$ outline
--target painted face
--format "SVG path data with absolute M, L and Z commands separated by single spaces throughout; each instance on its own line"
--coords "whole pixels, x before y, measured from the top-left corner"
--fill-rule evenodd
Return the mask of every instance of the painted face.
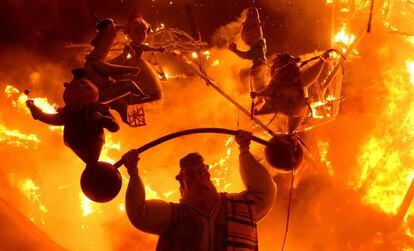
M 259 18 L 259 13 L 257 8 L 252 8 L 254 7 L 250 8 L 247 11 L 247 17 Z
M 134 43 L 142 43 L 146 40 L 148 28 L 148 26 L 144 20 L 138 18 L 129 22 L 129 23 L 126 28 L 126 33 Z
M 205 193 L 215 189 L 215 188 L 210 179 L 210 175 L 208 170 L 208 166 L 201 164 L 197 164 L 199 165 L 190 166 L 182 169 L 182 188 L 183 193 L 189 193 L 187 194 L 197 195 Z
M 91 45 L 95 46 L 95 47 L 99 45 L 104 40 L 112 40 L 116 37 L 117 27 L 114 23 L 112 19 L 104 19 L 104 20 L 100 22 L 97 24 L 97 28 L 98 32 L 95 38 L 91 43 Z
M 86 79 L 82 78 L 83 79 L 74 79 L 69 83 L 65 83 L 65 89 L 63 95 L 64 102 L 68 106 L 80 106 L 84 105 L 93 104 L 97 102 L 99 98 L 99 93 L 97 87 L 90 82 Z

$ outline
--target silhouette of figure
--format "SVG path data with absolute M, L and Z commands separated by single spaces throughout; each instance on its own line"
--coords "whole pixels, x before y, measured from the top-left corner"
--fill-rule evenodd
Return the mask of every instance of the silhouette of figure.
M 112 59 L 109 63 L 137 67 L 141 69 L 140 73 L 137 75 L 133 75 L 129 74 L 120 76 L 122 78 L 126 78 L 134 80 L 138 84 L 140 88 L 150 98 L 145 100 L 145 102 L 149 102 L 158 100 L 162 98 L 162 87 L 157 74 L 153 68 L 149 64 L 146 60 L 142 59 L 142 55 L 144 52 L 153 51 L 164 52 L 165 48 L 154 48 L 149 46 L 144 43 L 146 40 L 148 31 L 150 30 L 150 26 L 143 18 L 141 14 L 137 13 L 130 16 L 123 32 L 132 40 L 130 44 L 124 46 L 123 53 Z
M 102 147 L 105 143 L 104 128 L 114 133 L 120 129 L 118 124 L 109 111 L 109 106 L 98 103 L 99 94 L 97 87 L 90 82 L 86 77 L 86 71 L 81 68 L 72 70 L 74 78 L 70 83 L 64 83 L 65 89 L 63 93 L 63 97 L 65 104 L 64 108 L 59 108 L 56 114 L 49 114 L 45 113 L 35 105 L 33 100 L 28 100 L 26 104 L 30 110 L 33 118 L 47 124 L 58 126 L 64 126 L 64 143 L 83 161 L 87 164 L 94 164 L 98 161 Z
M 319 58 L 317 62 L 310 66 L 302 69 L 298 65 L 300 59 L 285 53 L 277 55 L 271 69 L 272 78 L 266 88 L 258 92 L 251 92 L 251 98 L 264 97 L 265 103 L 258 109 L 253 110 L 255 115 L 261 115 L 273 113 L 280 113 L 288 116 L 288 132 L 290 133 L 294 132 L 304 119 L 306 117 L 308 109 L 308 98 L 305 94 L 305 88 L 309 87 L 319 76 L 324 66 L 326 57 L 329 57 L 329 53 L 325 53 Z
M 266 42 L 263 37 L 263 33 L 261 25 L 260 17 L 257 8 L 252 7 L 247 9 L 247 14 L 241 33 L 241 39 L 251 48 L 247 51 L 241 51 L 237 49 L 237 45 L 234 43 L 229 44 L 229 49 L 242 59 L 248 59 L 252 61 L 252 66 L 249 70 L 250 75 L 254 90 L 259 91 L 263 89 L 266 85 L 266 80 L 267 68 L 266 64 L 267 60 L 266 55 L 267 51 Z M 240 75 L 246 75 L 243 71 Z
M 97 23 L 96 27 L 99 33 L 91 43 L 94 48 L 85 58 L 85 68 L 87 72 L 87 78 L 89 79 L 98 87 L 100 95 L 99 100 L 103 102 L 110 102 L 110 107 L 118 112 L 125 123 L 129 124 L 128 120 L 127 107 L 128 104 L 137 104 L 143 102 L 149 98 L 139 87 L 135 82 L 129 79 L 121 79 L 115 80 L 114 77 L 126 74 L 139 74 L 140 68 L 136 67 L 112 64 L 105 61 L 116 36 L 117 32 L 123 28 L 122 26 L 115 25 L 112 19 L 105 19 Z
M 191 153 L 180 159 L 180 170 L 176 178 L 180 184 L 181 199 L 179 203 L 170 203 L 159 200 L 146 200 L 144 185 L 138 173 L 137 163 L 139 159 L 137 150 L 132 150 L 123 156 L 124 163 L 127 168 L 130 178 L 126 195 L 126 209 L 129 219 L 134 226 L 142 231 L 159 235 L 156 251 L 176 251 L 213 250 L 217 251 L 234 250 L 258 250 L 258 244 L 256 223 L 264 218 L 270 209 L 275 198 L 276 188 L 269 173 L 255 158 L 249 151 L 249 147 L 251 136 L 249 132 L 239 131 L 236 140 L 240 147 L 239 161 L 240 165 L 240 173 L 246 190 L 236 194 L 218 193 L 211 180 L 208 167 L 199 153 Z

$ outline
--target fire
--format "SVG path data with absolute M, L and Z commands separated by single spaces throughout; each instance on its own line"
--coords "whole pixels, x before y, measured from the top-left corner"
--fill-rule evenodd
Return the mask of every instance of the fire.
M 90 200 L 81 192 L 79 192 L 79 195 L 80 205 L 82 209 L 82 216 L 84 216 L 85 217 L 94 213 L 102 213 L 102 210 L 99 203 L 95 203 Z
M 229 181 L 228 176 L 232 175 L 229 169 L 229 163 L 228 163 L 231 157 L 232 149 L 232 144 L 234 141 L 234 137 L 230 137 L 226 140 L 224 145 L 226 149 L 224 155 L 216 162 L 210 165 L 209 166 L 212 174 L 212 178 L 211 179 L 215 185 L 219 190 L 226 191 L 233 185 L 233 183 Z
M 107 133 L 106 135 L 105 133 L 105 144 L 102 149 L 100 157 L 100 161 L 103 161 L 111 163 L 115 163 L 115 160 L 110 157 L 110 152 L 113 151 L 118 151 L 118 153 L 121 149 L 121 143 L 118 141 L 114 141 L 111 134 Z
M 33 146 L 35 149 L 41 142 L 38 136 L 34 134 L 27 134 L 23 133 L 16 129 L 10 129 L 5 126 L 6 125 L 0 124 L 0 143 L 5 143 L 12 146 L 17 147 L 29 148 L 29 146 Z
M 330 160 L 327 158 L 328 154 L 329 146 L 329 142 L 322 141 L 318 141 L 317 144 L 319 151 L 320 159 L 321 161 L 327 169 L 329 175 L 333 176 L 334 174 L 335 176 L 335 171 Z
M 29 111 L 25 104 L 28 98 L 28 96 L 23 93 L 21 93 L 21 91 L 15 87 L 11 85 L 7 85 L 5 88 L 4 92 L 5 92 L 7 98 L 14 98 L 12 101 L 13 106 L 19 108 L 26 110 L 27 114 Z M 40 109 L 46 113 L 50 113 L 51 114 L 56 113 L 57 105 L 55 104 L 51 104 L 48 100 L 47 98 L 33 98 L 34 102 Z M 16 99 L 15 95 L 18 95 Z
M 40 200 L 39 186 L 38 186 L 30 179 L 23 179 L 20 183 L 19 188 L 20 186 L 21 190 L 26 197 L 30 200 L 40 205 L 39 206 L 39 207 L 42 212 L 46 213 L 49 211 L 48 210 L 43 204 Z
M 341 9 L 344 10 L 346 9 L 348 12 L 350 7 L 351 8 L 352 6 L 357 9 L 360 10 L 364 9 L 368 7 L 370 3 L 370 0 L 326 0 L 326 4 L 330 5 L 335 3 L 336 4 L 344 5 L 348 7 Z
M 414 45 L 414 36 L 411 36 L 407 38 L 407 41 L 412 44 Z
M 10 98 L 11 96 L 19 93 L 19 90 L 16 88 L 10 85 L 7 85 L 5 89 L 5 93 L 7 98 Z
M 207 50 L 206 51 L 202 51 L 204 52 L 202 53 L 208 61 L 209 58 L 210 60 L 211 54 L 211 52 Z
M 346 52 L 347 48 L 355 41 L 355 35 L 351 34 L 349 31 L 349 29 L 346 23 L 342 23 L 341 27 L 339 31 L 336 35 L 334 35 L 333 41 L 335 45 L 335 47 L 339 49 L 343 52 Z
M 159 199 L 161 198 L 157 192 L 152 189 L 150 185 L 146 184 L 145 186 L 146 198 L 149 199 Z
M 160 23 L 155 29 L 155 31 L 159 31 L 165 29 L 165 25 L 162 23 Z
M 410 83 L 413 84 L 414 84 L 414 60 L 410 59 L 406 61 L 407 72 L 409 73 L 410 77 Z
M 47 224 L 43 216 L 50 211 L 48 209 L 44 204 L 41 199 L 40 187 L 30 178 L 23 178 L 19 177 L 14 173 L 9 173 L 8 177 L 11 184 L 15 185 L 29 201 L 31 201 L 36 208 L 38 213 L 34 214 L 33 213 L 29 219 L 34 222 L 38 222 L 43 225 Z
M 216 59 L 216 61 L 215 59 L 211 65 L 212 66 L 216 66 L 220 64 L 220 60 L 218 59 Z
M 386 213 L 392 214 L 396 213 L 407 190 L 410 185 L 414 172 L 409 164 L 403 160 L 414 156 L 410 142 L 414 140 L 413 136 L 414 120 L 414 101 L 411 94 L 414 90 L 408 78 L 403 77 L 402 70 L 397 70 L 393 69 L 385 73 L 384 78 L 384 83 L 388 92 L 387 99 L 387 106 L 383 113 L 378 116 L 378 125 L 375 133 L 362 145 L 358 160 L 358 162 L 362 168 L 360 176 L 352 186 L 362 189 L 366 191 L 363 198 L 363 202 L 371 205 L 375 205 Z M 414 214 L 412 208 L 407 214 Z

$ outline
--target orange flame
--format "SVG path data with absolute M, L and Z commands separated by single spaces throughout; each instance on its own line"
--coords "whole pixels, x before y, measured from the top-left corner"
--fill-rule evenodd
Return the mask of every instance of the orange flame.
M 409 73 L 410 77 L 410 83 L 413 84 L 414 84 L 414 60 L 410 59 L 406 61 L 407 72 Z
M 0 143 L 3 142 L 9 145 L 16 146 L 14 147 L 18 147 L 29 148 L 27 147 L 32 146 L 37 149 L 38 144 L 41 142 L 38 136 L 34 134 L 27 134 L 23 133 L 16 129 L 9 129 L 2 124 L 0 124 Z
M 327 158 L 328 154 L 329 146 L 329 142 L 322 141 L 318 141 L 317 144 L 319 151 L 320 159 L 321 161 L 327 169 L 329 175 L 333 176 L 334 174 L 335 176 L 335 171 L 330 160 Z
M 347 49 L 355 40 L 355 35 L 351 34 L 349 31 L 348 25 L 346 23 L 342 23 L 341 27 L 337 34 L 334 35 L 333 40 L 334 44 L 336 48 L 341 50 L 344 54 L 345 53 Z
M 411 94 L 414 90 L 408 79 L 403 76 L 401 69 L 387 71 L 384 77 L 385 85 L 388 91 L 387 99 L 388 103 L 386 108 L 378 118 L 377 132 L 369 138 L 361 148 L 361 152 L 358 159 L 358 162 L 362 168 L 361 174 L 357 181 L 351 185 L 366 191 L 363 198 L 363 202 L 371 205 L 375 205 L 386 213 L 396 213 L 414 175 L 414 171 L 403 161 L 404 156 L 414 157 L 414 153 L 411 148 L 411 144 L 406 143 L 413 141 L 414 115 L 414 101 Z M 408 214 L 413 214 L 414 211 L 412 207 Z

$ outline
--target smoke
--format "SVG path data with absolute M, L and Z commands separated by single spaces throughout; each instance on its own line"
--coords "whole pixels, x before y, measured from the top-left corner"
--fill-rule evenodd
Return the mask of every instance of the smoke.
M 212 41 L 212 45 L 219 48 L 224 48 L 222 47 L 228 46 L 229 43 L 237 41 L 240 39 L 240 34 L 242 29 L 244 18 L 245 20 L 246 11 L 243 11 L 240 16 L 240 17 L 237 18 L 237 21 L 234 21 L 220 27 L 216 30 L 212 36 L 211 41 Z

